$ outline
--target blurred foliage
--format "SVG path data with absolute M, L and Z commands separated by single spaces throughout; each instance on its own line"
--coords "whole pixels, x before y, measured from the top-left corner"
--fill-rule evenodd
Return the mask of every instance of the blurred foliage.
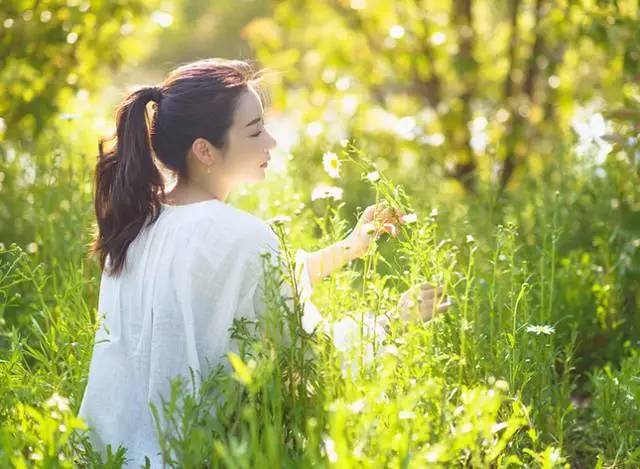
M 77 449 L 77 443 L 76 430 L 82 430 L 87 428 L 86 423 L 77 417 L 69 406 L 68 399 L 54 392 L 43 404 L 37 407 L 18 402 L 12 410 L 12 417 L 18 427 L 19 432 L 12 434 L 4 428 L 0 428 L 0 462 L 3 467 L 23 468 L 32 467 L 57 468 L 69 468 L 77 467 L 74 460 Z
M 91 176 L 99 136 L 107 134 L 114 126 L 113 122 L 107 123 L 105 119 L 109 114 L 107 91 L 113 77 L 124 66 L 134 64 L 153 49 L 159 32 L 172 23 L 171 9 L 159 10 L 154 0 L 138 0 L 130 2 L 94 2 L 70 0 L 29 2 L 17 1 L 0 3 L 0 87 L 3 91 L 0 101 L 0 195 L 0 241 L 30 240 L 31 249 L 36 249 L 62 217 L 85 213 L 81 216 L 90 216 Z M 77 230 L 66 242 L 83 239 L 89 225 L 84 217 L 84 223 L 73 223 Z M 59 183 L 68 184 L 71 191 L 58 199 L 49 189 Z M 46 249 L 48 256 L 60 247 L 48 245 Z M 23 194 L 14 198 L 9 194 Z M 85 245 L 78 252 L 81 256 Z
M 144 68 L 153 70 L 161 74 L 165 73 L 168 66 L 207 57 L 227 57 L 246 59 L 252 56 L 250 46 L 237 32 L 254 17 L 269 15 L 268 0 L 241 0 L 237 2 L 213 2 L 206 0 L 188 0 L 174 4 L 174 22 L 162 35 L 162 46 L 158 48 L 144 60 Z
M 149 33 L 159 28 L 158 23 L 148 20 L 156 1 L 150 0 L 135 0 L 124 2 L 115 2 L 103 0 L 55 0 L 35 1 L 17 0 L 0 2 L 0 86 L 3 90 L 0 106 L 0 143 L 4 140 L 27 143 L 34 142 L 60 108 L 76 94 L 95 90 L 104 85 L 123 62 L 131 61 L 142 54 L 144 45 L 140 38 L 150 39 Z M 162 22 L 163 18 L 156 13 L 156 19 Z
M 567 123 L 576 105 L 600 96 L 610 105 L 624 105 L 636 93 L 640 69 L 640 21 L 637 1 L 616 1 L 514 0 L 504 3 L 480 0 L 423 1 L 331 0 L 275 2 L 271 15 L 253 20 L 243 31 L 265 65 L 281 70 L 276 105 L 314 124 L 306 130 L 321 140 L 337 141 L 336 134 L 367 142 L 367 149 L 382 157 L 380 163 L 399 170 L 392 178 L 413 171 L 422 178 L 426 172 L 456 178 L 468 192 L 475 192 L 479 183 L 496 180 L 502 189 L 525 160 L 537 160 L 534 170 L 554 156 L 559 142 L 572 140 Z M 307 176 L 309 168 L 299 167 Z

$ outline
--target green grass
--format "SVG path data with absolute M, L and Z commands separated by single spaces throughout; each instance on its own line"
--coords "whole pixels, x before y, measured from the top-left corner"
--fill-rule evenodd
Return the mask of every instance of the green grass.
M 290 309 L 279 295 L 278 276 L 271 276 L 266 298 L 269 308 L 262 325 L 238 321 L 233 329 L 240 353 L 230 356 L 232 373 L 221 370 L 205 378 L 197 395 L 188 382 L 174 381 L 171 398 L 154 412 L 169 422 L 160 439 L 167 461 L 176 467 L 267 467 L 569 467 L 635 467 L 640 464 L 638 361 L 638 320 L 640 178 L 636 167 L 621 158 L 609 158 L 606 179 L 551 167 L 541 179 L 525 179 L 517 189 L 498 198 L 489 186 L 476 198 L 450 200 L 401 187 L 385 176 L 373 184 L 363 178 L 341 182 L 348 187 L 371 185 L 371 203 L 380 197 L 418 215 L 418 222 L 405 225 L 397 241 L 382 239 L 364 258 L 326 279 L 315 290 L 313 300 L 330 324 L 351 316 L 356 327 L 347 347 L 338 345 L 330 327 L 308 335 L 301 327 L 299 301 Z M 84 390 L 95 330 L 99 268 L 85 256 L 92 220 L 89 177 L 85 164 L 77 162 L 66 165 L 43 158 L 32 181 L 20 181 L 21 167 L 16 160 L 5 169 L 0 232 L 5 243 L 0 253 L 0 467 L 72 467 L 72 463 L 94 467 L 118 467 L 127 453 L 114 447 L 108 458 L 101 458 L 82 437 L 83 422 L 74 417 Z M 264 216 L 299 211 L 293 222 L 274 225 L 289 259 L 294 245 L 310 249 L 338 240 L 352 225 L 348 204 L 328 201 L 311 202 L 295 187 L 302 182 L 289 177 L 243 199 L 249 209 L 261 195 L 271 202 Z M 447 313 L 425 323 L 400 321 L 392 314 L 399 295 L 411 285 L 426 281 L 442 283 L 454 302 Z M 374 168 L 357 148 L 349 147 L 340 155 L 359 177 Z M 383 331 L 365 325 L 390 311 L 391 319 Z

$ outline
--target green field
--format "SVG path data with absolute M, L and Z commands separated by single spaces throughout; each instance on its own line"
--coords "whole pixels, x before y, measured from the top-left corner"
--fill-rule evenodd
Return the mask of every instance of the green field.
M 286 252 L 320 249 L 345 237 L 365 207 L 383 199 L 417 218 L 402 226 L 397 239 L 384 234 L 363 257 L 323 280 L 312 294 L 324 324 L 312 333 L 301 327 L 301 302 L 283 303 L 275 277 L 271 278 L 263 329 L 250 322 L 237 322 L 233 331 L 240 352 L 229 356 L 232 372 L 208 375 L 196 395 L 188 382 L 175 381 L 171 398 L 154 412 L 166 415 L 171 427 L 159 435 L 167 467 L 412 467 L 577 467 L 640 468 L 640 8 L 633 1 L 471 0 L 405 1 L 161 2 L 25 2 L 0 3 L 0 265 L 0 467 L 122 467 L 126 447 L 102 455 L 89 446 L 77 413 L 86 383 L 97 326 L 100 266 L 87 252 L 94 231 L 93 180 L 99 138 L 112 132 L 114 105 L 137 85 L 158 83 L 174 65 L 210 56 L 253 59 L 269 70 L 267 123 L 279 140 L 266 181 L 232 192 L 229 203 L 271 222 Z M 393 311 L 401 294 L 411 286 L 426 281 L 444 285 L 453 305 L 427 322 L 399 319 Z M 329 152 L 341 162 L 338 174 L 325 171 L 322 164 Z M 385 312 L 392 318 L 385 327 L 376 324 Z

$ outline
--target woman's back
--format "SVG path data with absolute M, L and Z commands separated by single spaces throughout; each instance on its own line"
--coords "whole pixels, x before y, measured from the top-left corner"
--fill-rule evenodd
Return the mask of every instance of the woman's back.
M 232 348 L 228 330 L 236 317 L 256 318 L 262 311 L 260 281 L 263 276 L 261 253 L 267 250 L 278 256 L 278 238 L 263 220 L 215 199 L 179 206 L 164 205 L 157 221 L 142 230 L 128 248 L 125 268 L 120 276 L 112 277 L 102 272 L 98 310 L 101 323 L 96 335 L 88 382 L 79 413 L 92 428 L 91 441 L 96 448 L 126 446 L 131 467 L 139 467 L 148 455 L 154 468 L 161 462 L 149 401 L 161 410 L 160 395 L 169 398 L 169 379 L 181 374 L 189 381 L 191 367 L 198 385 L 202 377 L 225 358 L 226 352 Z

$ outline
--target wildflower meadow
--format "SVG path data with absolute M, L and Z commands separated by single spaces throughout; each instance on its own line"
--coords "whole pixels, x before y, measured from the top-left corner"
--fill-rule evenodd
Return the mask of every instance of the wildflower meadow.
M 266 314 L 257 320 L 236 320 L 230 332 L 238 347 L 196 388 L 194 379 L 176 378 L 162 406 L 151 406 L 165 467 L 511 468 L 640 468 L 640 12 L 636 2 L 439 0 L 434 2 L 342 1 L 225 2 L 136 0 L 124 3 L 87 1 L 12 2 L 0 5 L 0 185 L 0 468 L 124 467 L 128 448 L 114 445 L 101 453 L 87 440 L 87 424 L 78 414 L 100 317 L 97 308 L 101 270 L 87 249 L 95 228 L 93 189 L 98 138 L 114 130 L 113 105 L 137 85 L 156 83 L 172 65 L 205 56 L 249 57 L 271 71 L 265 89 L 266 123 L 279 141 L 264 181 L 239 188 L 228 202 L 267 221 L 280 240 L 285 269 L 277 269 L 264 253 Z M 367 253 L 318 283 L 306 308 L 295 275 L 295 250 L 315 251 L 345 238 L 366 206 L 382 201 L 403 212 L 403 223 L 371 244 Z M 409 289 L 424 282 L 441 286 L 451 306 L 425 320 L 411 314 Z M 283 282 L 293 294 L 283 297 Z

